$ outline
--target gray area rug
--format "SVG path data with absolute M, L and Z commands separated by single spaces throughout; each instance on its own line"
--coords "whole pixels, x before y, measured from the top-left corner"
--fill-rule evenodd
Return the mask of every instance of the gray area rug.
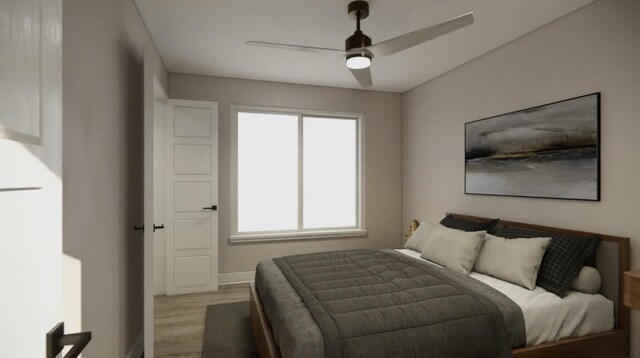
M 251 325 L 249 309 L 249 301 L 212 305 L 208 306 L 206 312 L 202 358 L 220 357 L 237 358 L 251 358 L 258 357 Z

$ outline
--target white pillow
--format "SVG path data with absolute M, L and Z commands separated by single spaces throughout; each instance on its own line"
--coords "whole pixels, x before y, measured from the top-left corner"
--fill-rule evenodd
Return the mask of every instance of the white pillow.
M 434 225 L 430 223 L 425 220 L 420 222 L 420 224 L 416 230 L 407 241 L 404 246 L 404 248 L 413 250 L 418 252 L 422 252 L 422 248 L 424 243 L 430 234 L 434 227 Z
M 468 275 L 473 267 L 483 242 L 486 233 L 485 231 L 469 232 L 448 228 L 438 223 L 433 229 L 431 233 L 424 242 L 421 257 L 446 267 L 451 270 L 463 274 Z
M 533 290 L 536 285 L 536 280 L 542 259 L 551 239 L 550 237 L 540 238 L 522 238 L 508 239 L 487 234 L 485 241 L 481 249 L 474 267 L 474 271 L 488 275 Z
M 584 266 L 576 277 L 572 283 L 570 287 L 574 290 L 580 292 L 590 294 L 595 294 L 599 292 L 601 287 L 601 276 L 598 270 L 592 267 Z

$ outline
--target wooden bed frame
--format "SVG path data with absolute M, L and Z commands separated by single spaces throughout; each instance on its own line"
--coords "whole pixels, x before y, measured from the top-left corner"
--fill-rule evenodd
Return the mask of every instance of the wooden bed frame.
M 618 302 L 615 326 L 613 330 L 598 334 L 561 340 L 513 350 L 513 358 L 587 357 L 600 358 L 629 357 L 630 347 L 630 318 L 629 309 L 623 303 L 623 278 L 624 272 L 630 270 L 630 257 L 629 238 L 543 226 L 500 220 L 500 225 L 572 235 L 578 237 L 587 237 L 598 236 L 600 240 L 617 244 L 618 248 Z M 276 343 L 258 292 L 252 283 L 250 289 L 250 315 L 259 356 L 263 358 L 280 358 L 281 354 Z M 456 217 L 478 221 L 490 219 L 480 217 L 457 214 L 450 214 Z

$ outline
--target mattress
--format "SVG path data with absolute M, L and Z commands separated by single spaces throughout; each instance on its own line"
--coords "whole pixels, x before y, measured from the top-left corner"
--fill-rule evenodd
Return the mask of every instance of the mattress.
M 614 303 L 600 294 L 586 294 L 570 290 L 565 297 L 561 298 L 539 287 L 531 290 L 485 275 L 473 271 L 469 276 L 499 291 L 511 299 L 521 308 L 525 322 L 527 346 L 536 345 L 546 342 L 555 341 L 566 338 L 590 335 L 612 330 L 614 326 Z M 437 265 L 427 260 L 420 258 L 420 253 L 409 249 L 397 249 L 396 251 L 411 257 Z

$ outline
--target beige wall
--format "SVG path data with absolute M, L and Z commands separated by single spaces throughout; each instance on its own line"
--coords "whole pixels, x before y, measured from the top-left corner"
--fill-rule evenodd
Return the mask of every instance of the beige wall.
M 631 237 L 632 268 L 640 269 L 640 155 L 640 23 L 640 2 L 633 0 L 600 0 L 588 6 L 406 93 L 403 98 L 403 224 L 414 217 L 438 220 L 447 211 L 480 215 Z M 602 202 L 591 202 L 464 195 L 464 123 L 474 120 L 598 91 L 602 92 L 602 180 Z M 640 316 L 636 311 L 632 318 L 633 357 L 640 357 Z
M 225 78 L 184 75 L 171 73 L 169 77 L 169 98 L 219 102 L 220 117 L 219 166 L 220 177 L 219 192 L 220 237 L 219 264 L 220 273 L 253 271 L 259 260 L 285 255 L 316 251 L 361 248 L 399 247 L 401 239 L 401 98 L 399 94 L 333 88 Z M 365 113 L 365 161 L 365 206 L 368 237 L 296 241 L 256 244 L 229 244 L 230 212 L 230 176 L 229 172 L 230 160 L 230 104 L 254 105 Z
M 143 327 L 142 234 L 131 231 L 132 225 L 142 223 L 143 184 L 142 179 L 143 69 L 141 63 L 145 47 L 149 48 L 155 72 L 166 86 L 167 74 L 132 0 L 64 0 L 63 9 L 64 38 L 63 57 L 63 153 L 64 162 L 63 203 L 64 225 L 63 249 L 66 254 L 77 259 L 81 268 L 81 310 L 82 329 L 93 331 L 93 338 L 86 350 L 85 357 L 125 357 Z

